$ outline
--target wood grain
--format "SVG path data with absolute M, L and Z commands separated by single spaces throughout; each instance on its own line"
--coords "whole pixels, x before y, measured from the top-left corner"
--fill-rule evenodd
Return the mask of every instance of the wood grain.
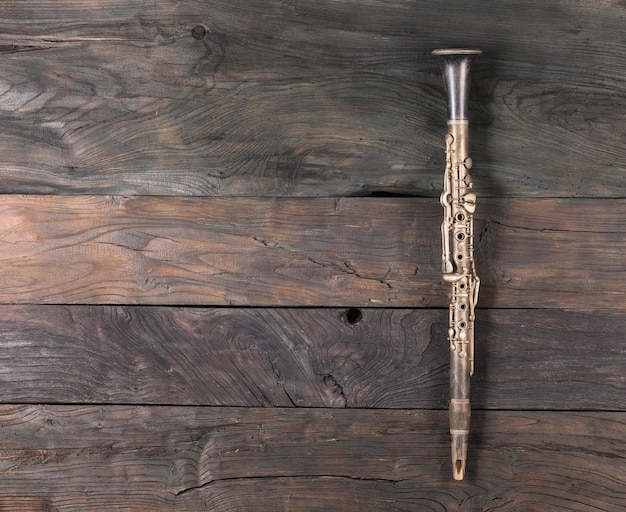
M 4 306 L 0 308 L 0 385 L 3 403 L 59 403 L 208 405 L 212 406 L 445 409 L 448 403 L 449 358 L 446 339 L 447 317 L 446 310 L 364 309 L 357 324 L 347 322 L 347 309 L 272 309 L 68 306 Z M 476 373 L 472 381 L 472 402 L 474 409 L 609 410 L 626 412 L 625 385 L 626 349 L 622 341 L 626 323 L 620 311 L 482 310 L 478 316 Z
M 576 308 L 597 307 L 624 308 L 626 295 L 616 286 L 599 284 L 606 280 L 620 280 L 626 268 L 623 250 L 626 245 L 626 233 L 623 228 L 626 217 L 626 204 L 623 200 L 582 199 L 578 200 L 556 199 L 503 199 L 499 200 L 484 200 L 478 211 L 476 224 L 477 238 L 475 257 L 481 281 L 481 301 L 483 307 L 557 307 Z
M 485 50 L 473 71 L 471 151 L 479 196 L 622 196 L 626 138 L 623 105 L 626 98 L 620 77 L 624 74 L 623 2 L 611 0 L 590 4 L 568 0 L 554 4 L 533 0 L 501 1 L 485 16 L 482 0 L 471 0 L 450 10 L 445 2 L 388 1 L 234 1 L 230 2 L 99 0 L 76 2 L 19 0 L 0 5 L 0 121 L 0 193 L 74 193 L 176 195 L 341 196 L 387 192 L 437 196 L 442 185 L 445 96 L 437 63 L 428 53 L 435 47 L 457 45 L 460 33 L 465 43 Z M 197 26 L 206 28 L 206 37 L 194 39 L 192 29 Z
M 450 481 L 448 456 L 447 413 L 422 411 L 235 409 L 226 408 L 2 406 L 3 445 L 0 454 L 0 474 L 4 483 L 0 493 L 1 510 L 41 511 L 112 510 L 273 510 L 298 511 L 331 508 L 335 510 L 503 510 L 602 510 L 618 512 L 626 504 L 623 443 L 624 413 L 477 412 L 467 481 L 460 483 Z
M 0 196 L 0 303 L 159 304 L 274 306 L 373 306 L 401 307 L 448 306 L 448 289 L 440 278 L 440 205 L 433 199 L 405 198 L 371 198 L 335 199 L 307 198 L 221 198 L 58 196 Z M 626 302 L 623 286 L 626 207 L 624 200 L 520 199 L 482 200 L 477 213 L 476 262 L 482 280 L 480 307 L 625 308 Z
M 389 305 L 411 301 L 427 304 L 433 297 L 437 280 L 421 291 L 420 261 L 428 264 L 433 248 L 422 240 L 431 239 L 438 229 L 434 211 L 416 211 L 408 201 L 399 209 L 390 198 L 369 201 L 329 199 L 275 200 L 260 198 L 227 198 L 39 196 L 0 196 L 1 248 L 0 301 L 28 303 L 110 303 L 327 306 L 338 305 Z

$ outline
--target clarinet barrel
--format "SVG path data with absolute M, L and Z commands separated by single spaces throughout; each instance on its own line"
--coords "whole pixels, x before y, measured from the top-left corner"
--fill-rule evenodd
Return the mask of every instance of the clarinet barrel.
M 475 271 L 473 248 L 473 216 L 476 205 L 476 197 L 472 190 L 473 185 L 469 172 L 472 162 L 468 154 L 468 101 L 470 81 L 470 68 L 473 60 L 482 51 L 469 49 L 440 49 L 432 52 L 440 58 L 447 94 L 448 114 L 446 142 L 446 165 L 443 190 L 440 200 L 444 213 L 441 227 L 442 243 L 442 267 L 443 279 L 451 285 L 450 297 L 448 339 L 450 350 L 450 398 L 449 411 L 453 476 L 457 480 L 462 480 L 465 474 L 471 412 L 469 391 L 474 362 L 474 311 L 477 300 L 480 281 Z

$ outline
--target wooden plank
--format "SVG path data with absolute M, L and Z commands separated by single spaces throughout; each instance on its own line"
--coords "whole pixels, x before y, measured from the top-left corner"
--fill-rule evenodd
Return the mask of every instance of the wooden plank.
M 480 310 L 476 330 L 476 372 L 472 382 L 472 404 L 474 408 L 562 410 L 593 410 L 626 411 L 626 351 L 622 339 L 626 321 L 622 311 L 577 310 L 567 311 L 534 309 L 536 310 Z M 442 339 L 442 332 L 437 338 Z
M 159 304 L 278 306 L 388 306 L 401 307 L 446 306 L 448 287 L 440 278 L 440 236 L 441 208 L 436 200 L 413 198 L 296 199 L 232 198 L 28 196 L 1 196 L 0 201 L 0 303 Z M 476 261 L 482 281 L 480 307 L 624 308 L 626 303 L 623 285 L 626 208 L 625 200 L 520 199 L 482 200 L 477 214 Z
M 148 5 L 130 0 L 90 0 L 79 2 L 19 0 L 0 3 L 0 51 L 3 67 L 0 88 L 0 193 L 60 193 L 289 196 L 365 195 L 380 191 L 438 196 L 441 186 L 445 101 L 439 69 L 429 53 L 433 47 L 457 45 L 461 33 L 467 45 L 481 46 L 485 52 L 473 71 L 471 151 L 479 196 L 622 196 L 626 155 L 623 105 L 626 100 L 620 77 L 624 75 L 623 4 L 618 0 L 592 4 L 566 0 L 557 5 L 529 0 L 502 0 L 485 15 L 482 0 L 471 0 L 452 9 L 442 0 L 427 2 L 365 0 L 304 2 L 234 0 L 230 2 L 157 0 Z
M 484 199 L 477 224 L 476 262 L 481 280 L 481 302 L 483 307 L 567 307 L 579 308 L 594 307 L 623 308 L 626 304 L 626 294 L 615 285 L 603 286 L 602 282 L 614 280 L 622 281 L 626 267 L 623 249 L 626 245 L 626 233 L 623 227 L 626 220 L 626 202 L 594 199 L 569 200 L 561 199 L 503 199 L 490 201 Z
M 443 310 L 366 309 L 351 313 L 345 309 L 272 309 L 67 306 L 4 306 L 0 308 L 0 399 L 6 403 L 75 403 L 293 407 L 446 409 L 448 401 L 447 311 Z M 626 348 L 623 343 L 626 321 L 620 311 L 482 310 L 478 318 L 476 374 L 472 382 L 472 402 L 474 409 L 626 410 L 625 393 Z
M 0 301 L 18 303 L 107 303 L 340 306 L 345 305 L 383 305 L 410 302 L 428 304 L 439 282 L 431 281 L 422 291 L 418 265 L 433 253 L 430 245 L 420 246 L 425 238 L 431 239 L 438 231 L 439 211 L 418 211 L 408 202 L 398 209 L 392 199 L 366 201 L 323 199 L 274 200 L 262 198 L 228 198 L 36 196 L 2 196 L 0 202 L 2 212 Z
M 422 411 L 241 409 L 237 408 L 2 406 L 0 412 L 3 440 L 0 456 L 0 507 L 6 510 L 36 511 L 53 509 L 61 512 L 97 510 L 257 510 L 298 511 L 330 508 L 334 510 L 437 510 L 495 508 L 506 511 L 525 510 L 619 511 L 626 505 L 623 439 L 626 417 L 623 413 L 477 412 L 466 481 L 455 483 L 449 475 L 447 413 Z

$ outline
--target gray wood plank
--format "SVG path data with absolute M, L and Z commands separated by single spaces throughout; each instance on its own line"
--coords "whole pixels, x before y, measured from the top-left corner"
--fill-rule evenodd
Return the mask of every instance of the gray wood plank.
M 254 1 L 210 2 L 158 0 L 148 6 L 129 0 L 109 0 L 77 2 L 19 0 L 2 2 L 0 9 L 0 55 L 2 62 L 0 93 L 0 193 L 68 193 L 189 195 L 342 196 L 386 192 L 438 196 L 442 182 L 445 97 L 437 63 L 428 53 L 435 47 L 464 44 L 482 47 L 484 55 L 475 65 L 472 98 L 472 152 L 477 191 L 484 196 L 623 196 L 625 117 L 625 92 L 620 78 L 624 73 L 623 5 L 617 0 L 591 4 L 568 0 L 554 4 L 530 0 L 498 2 L 485 17 L 483 1 L 473 0 L 451 9 L 446 2 L 389 1 L 307 2 Z M 206 36 L 197 40 L 191 33 L 196 25 L 206 28 Z
M 448 403 L 449 358 L 447 340 L 447 310 L 363 309 L 356 324 L 346 321 L 354 314 L 343 308 L 266 308 L 197 308 L 94 306 L 1 306 L 0 311 L 0 401 L 14 403 L 55 403 L 208 405 L 212 406 L 445 409 Z M 477 321 L 476 372 L 471 384 L 473 409 L 609 410 L 626 411 L 624 372 L 626 355 L 623 339 L 626 322 L 621 311 L 481 310 Z
M 28 511 L 152 510 L 156 511 L 239 510 L 303 511 L 330 508 L 341 511 L 364 510 L 374 511 L 475 509 L 526 510 L 619 511 L 626 505 L 623 439 L 625 413 L 476 412 L 466 482 L 453 482 L 450 472 L 446 413 L 421 411 L 244 409 L 236 408 L 0 406 L 3 444 L 0 454 L 0 506 L 6 509 Z

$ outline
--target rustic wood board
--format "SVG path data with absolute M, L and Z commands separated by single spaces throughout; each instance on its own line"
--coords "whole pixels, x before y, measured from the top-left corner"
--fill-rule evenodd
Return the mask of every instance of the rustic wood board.
M 258 510 L 297 511 L 330 509 L 340 511 L 369 510 L 373 511 L 477 509 L 524 510 L 619 511 L 626 507 L 623 434 L 626 423 L 625 413 L 488 412 L 476 414 L 466 482 L 452 482 L 450 473 L 446 412 L 411 411 L 142 407 L 0 406 L 3 442 L 0 452 L 0 509 L 28 511 L 55 510 L 59 512 L 101 510 Z
M 453 8 L 442 2 L 352 0 L 315 2 L 267 0 L 183 1 L 88 0 L 80 2 L 19 0 L 0 4 L 0 168 L 2 193 L 72 193 L 176 195 L 328 196 L 363 195 L 380 191 L 438 196 L 441 185 L 445 123 L 445 96 L 437 63 L 428 53 L 435 47 L 463 44 L 481 46 L 485 53 L 473 69 L 471 151 L 475 161 L 476 186 L 480 196 L 623 196 L 626 126 L 623 105 L 626 98 L 621 78 L 626 71 L 623 26 L 623 1 L 539 3 L 535 0 L 505 0 L 490 8 L 486 17 L 483 0 L 471 0 Z
M 251 305 L 388 305 L 411 302 L 427 304 L 433 297 L 439 280 L 430 281 L 423 291 L 419 265 L 437 262 L 430 241 L 437 234 L 440 212 L 432 208 L 419 212 L 417 204 L 404 201 L 404 208 L 389 199 L 374 200 L 304 199 L 139 197 L 67 196 L 0 196 L 2 230 L 0 246 L 0 301 L 30 303 L 115 303 Z
M 295 309 L 127 307 L 115 306 L 5 306 L 0 307 L 0 401 L 7 403 L 65 403 L 211 405 L 252 407 L 267 406 L 295 407 L 445 409 L 448 402 L 447 310 L 363 309 L 357 324 L 348 321 L 354 314 L 345 309 Z M 481 310 L 478 318 L 476 372 L 472 382 L 472 405 L 476 409 L 626 410 L 625 386 L 626 348 L 622 340 L 626 322 L 621 311 Z
M 167 304 L 271 306 L 372 306 L 403 307 L 446 306 L 448 288 L 440 277 L 440 225 L 442 213 L 438 202 L 429 198 L 213 198 L 65 196 L 6 196 L 0 197 L 0 303 Z M 624 308 L 626 304 L 624 286 L 626 263 L 622 252 L 626 244 L 626 200 L 542 199 L 482 199 L 476 221 L 476 261 L 482 281 L 480 307 Z

